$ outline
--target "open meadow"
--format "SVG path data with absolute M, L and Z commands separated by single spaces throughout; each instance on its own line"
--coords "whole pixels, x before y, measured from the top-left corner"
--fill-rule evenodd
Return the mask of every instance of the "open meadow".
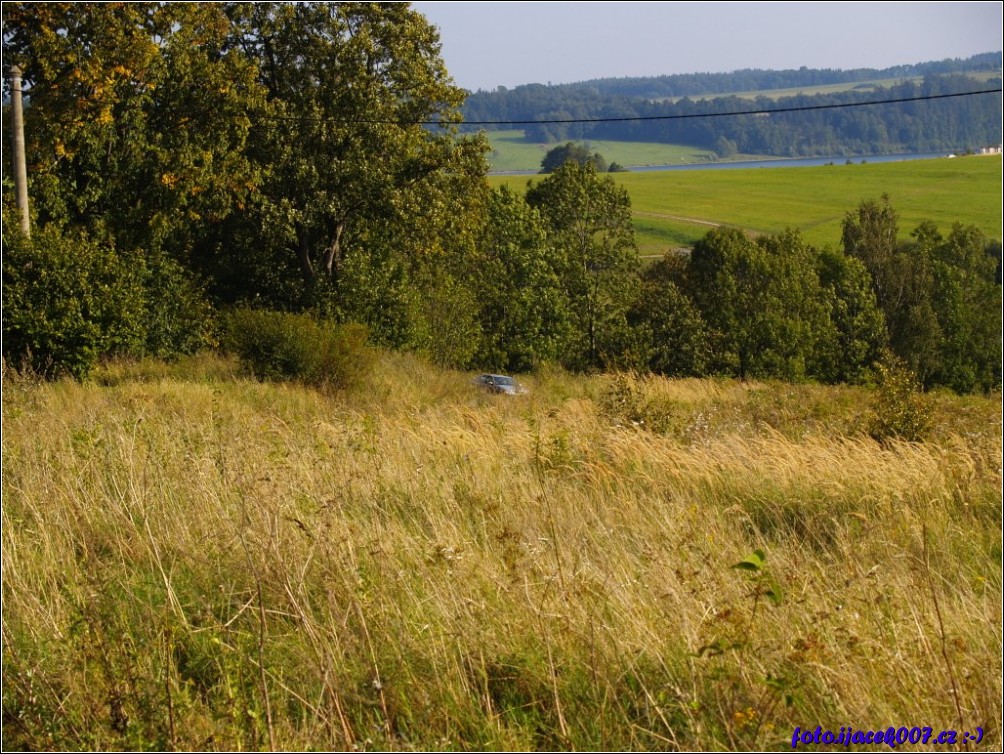
M 526 378 L 529 395 L 509 398 L 475 392 L 468 374 L 436 369 L 408 355 L 383 354 L 366 388 L 339 393 L 247 380 L 221 357 L 105 365 L 90 382 L 38 383 L 6 374 L 3 407 L 3 749 L 790 749 L 794 728 L 875 730 L 901 726 L 982 732 L 981 751 L 1001 747 L 1001 396 L 925 395 L 930 424 L 924 443 L 872 439 L 877 396 L 871 388 L 536 373 Z
M 862 202 L 887 194 L 899 217 L 899 233 L 904 240 L 922 221 L 931 220 L 946 234 L 954 222 L 976 225 L 990 237 L 1000 239 L 1002 218 L 1001 191 L 1001 156 L 974 157 L 881 163 L 838 164 L 815 167 L 672 171 L 611 174 L 615 181 L 627 188 L 631 199 L 638 245 L 642 255 L 660 255 L 668 249 L 690 245 L 703 236 L 712 224 L 735 226 L 756 233 L 778 233 L 790 227 L 799 229 L 808 241 L 817 246 L 840 246 L 842 220 Z M 523 191 L 530 176 L 491 176 L 494 185 L 504 183 Z
M 924 81 L 924 76 L 909 76 L 896 78 L 872 79 L 853 82 L 778 89 L 755 90 L 727 93 L 689 96 L 689 100 L 696 101 L 732 96 L 742 99 L 755 100 L 763 97 L 772 100 L 798 96 L 810 96 L 822 94 L 834 94 L 852 91 L 856 92 L 888 90 L 895 86 L 908 82 L 920 84 Z M 1000 77 L 1000 73 L 996 71 L 969 71 L 964 75 L 978 82 L 985 83 Z M 676 102 L 685 98 L 682 97 L 664 98 Z
M 591 152 L 598 152 L 610 163 L 616 162 L 624 166 L 673 165 L 711 162 L 717 159 L 713 151 L 685 145 L 664 144 L 648 142 L 627 142 L 589 139 L 586 143 Z M 491 171 L 498 173 L 517 171 L 538 171 L 545 154 L 557 144 L 529 143 L 524 138 L 522 130 L 486 131 L 493 149 L 487 155 Z

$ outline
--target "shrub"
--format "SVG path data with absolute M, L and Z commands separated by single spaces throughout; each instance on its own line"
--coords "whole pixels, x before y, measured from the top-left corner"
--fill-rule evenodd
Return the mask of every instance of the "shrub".
M 653 378 L 639 375 L 633 372 L 618 372 L 610 376 L 599 402 L 602 414 L 617 426 L 631 426 L 647 430 L 659 434 L 667 434 L 672 430 L 677 406 L 673 402 L 658 394 L 653 388 Z
M 232 312 L 227 323 L 226 347 L 237 354 L 246 370 L 260 379 L 298 380 L 307 384 L 349 388 L 362 383 L 372 368 L 373 355 L 367 344 L 366 327 L 356 324 L 335 325 L 317 320 L 309 315 L 245 309 Z
M 872 437 L 880 441 L 895 439 L 918 442 L 924 439 L 931 425 L 932 415 L 931 407 L 921 394 L 918 380 L 902 359 L 888 354 L 876 367 L 877 383 L 869 430 Z
M 3 356 L 10 366 L 49 378 L 67 374 L 79 379 L 87 377 L 100 358 L 123 355 L 167 358 L 196 351 L 212 344 L 213 310 L 185 268 L 160 251 L 119 251 L 108 245 L 49 225 L 28 238 L 15 231 L 3 235 Z
M 144 320 L 145 334 L 144 354 L 151 357 L 169 358 L 193 354 L 202 349 L 215 346 L 216 312 L 205 297 L 203 291 L 186 268 L 162 252 L 147 254 L 144 262 L 145 312 Z
M 30 240 L 18 233 L 4 234 L 3 246 L 3 357 L 14 368 L 27 369 L 48 378 L 69 374 L 79 379 L 86 377 L 99 358 L 106 355 L 141 352 L 146 335 L 143 266 L 130 263 L 109 247 L 92 241 L 83 236 L 69 236 L 52 227 L 38 230 Z

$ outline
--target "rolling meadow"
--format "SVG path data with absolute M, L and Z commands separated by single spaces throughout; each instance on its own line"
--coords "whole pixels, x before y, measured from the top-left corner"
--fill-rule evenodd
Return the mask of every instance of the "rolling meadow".
M 612 174 L 613 179 L 628 190 L 632 203 L 635 230 L 640 253 L 644 256 L 662 255 L 667 249 L 692 245 L 714 225 L 735 226 L 754 233 L 778 234 L 788 228 L 798 228 L 808 242 L 819 247 L 840 245 L 842 220 L 859 202 L 888 194 L 900 217 L 900 235 L 904 239 L 925 220 L 933 221 L 945 232 L 956 222 L 975 225 L 992 238 L 1001 238 L 1001 156 L 978 156 L 962 158 L 908 161 L 891 163 L 838 164 L 812 167 L 634 172 Z M 521 191 L 534 176 L 490 176 L 493 185 L 504 184 Z
M 345 392 L 250 380 L 228 359 L 208 354 L 175 362 L 110 362 L 89 381 L 42 383 L 7 374 L 3 401 L 4 747 L 10 749 L 789 749 L 794 729 L 927 727 L 984 733 L 980 749 L 1001 745 L 1001 396 L 924 396 L 925 442 L 874 438 L 877 418 L 907 408 L 867 387 L 571 374 L 549 369 L 524 378 L 530 393 L 515 398 L 477 393 L 468 374 L 435 368 L 410 355 L 379 353 L 367 385 Z

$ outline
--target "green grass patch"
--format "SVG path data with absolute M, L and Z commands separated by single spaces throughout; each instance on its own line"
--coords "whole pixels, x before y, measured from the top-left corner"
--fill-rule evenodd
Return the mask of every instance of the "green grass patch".
M 597 140 L 583 141 L 590 151 L 598 152 L 610 163 L 616 162 L 626 167 L 653 165 L 675 165 L 708 162 L 716 159 L 712 151 L 685 145 L 662 144 L 643 142 L 628 142 Z M 556 143 L 530 143 L 525 141 L 522 130 L 486 132 L 493 148 L 488 155 L 491 171 L 495 173 L 537 171 L 547 151 L 555 147 Z
M 851 91 L 861 93 L 887 90 L 894 86 L 904 83 L 922 84 L 925 76 L 913 76 L 897 78 L 875 79 L 824 85 L 760 90 L 741 91 L 721 94 L 693 95 L 689 96 L 690 101 L 701 101 L 719 98 L 730 97 L 753 100 L 763 98 L 774 100 L 801 95 L 808 96 L 843 93 Z M 978 72 L 966 72 L 964 75 L 982 85 L 992 79 L 1001 77 L 1001 72 L 982 71 Z M 663 98 L 663 101 L 679 102 L 684 96 Z
M 616 180 L 630 191 L 641 253 L 660 253 L 668 248 L 690 245 L 706 233 L 710 223 L 735 226 L 759 233 L 778 233 L 789 227 L 799 228 L 810 243 L 821 246 L 840 244 L 842 220 L 862 201 L 888 194 L 900 218 L 900 235 L 905 239 L 923 221 L 932 220 L 945 232 L 956 222 L 975 225 L 992 238 L 1001 238 L 1001 156 L 983 156 L 952 159 L 919 160 L 889 163 L 856 163 L 809 167 L 650 172 L 613 174 Z M 493 176 L 491 182 L 524 190 L 528 180 L 526 176 Z

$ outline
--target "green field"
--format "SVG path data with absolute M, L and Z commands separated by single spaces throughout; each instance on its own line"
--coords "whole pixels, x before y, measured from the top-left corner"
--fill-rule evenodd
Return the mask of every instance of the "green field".
M 843 217 L 862 201 L 888 195 L 900 218 L 900 235 L 905 239 L 924 220 L 932 220 L 945 232 L 956 222 L 976 225 L 993 238 L 1001 239 L 1001 157 L 991 156 L 875 164 L 839 164 L 815 167 L 682 171 L 613 174 L 617 182 L 627 188 L 632 200 L 639 248 L 643 255 L 660 254 L 671 248 L 693 244 L 714 224 L 736 226 L 758 233 L 777 233 L 788 227 L 798 228 L 816 246 L 839 245 Z M 527 176 L 495 176 L 490 179 L 495 185 L 505 183 L 522 190 L 528 182 Z
M 905 82 L 919 84 L 924 81 L 924 76 L 868 80 L 825 85 L 764 90 L 747 91 L 689 96 L 690 101 L 698 101 L 728 97 L 735 97 L 752 100 L 762 97 L 774 100 L 801 95 L 810 96 L 825 94 L 832 94 L 850 91 L 862 92 L 889 88 Z M 967 77 L 980 84 L 1001 76 L 1001 71 L 965 72 Z M 677 102 L 685 97 L 664 97 L 664 101 Z
M 919 76 L 894 79 L 881 79 L 804 87 L 798 87 L 779 89 L 745 91 L 728 93 L 716 93 L 684 97 L 675 97 L 665 98 L 665 101 L 678 102 L 686 98 L 692 101 L 699 101 L 729 97 L 753 100 L 761 97 L 773 100 L 800 95 L 811 96 L 823 94 L 832 94 L 850 91 L 864 92 L 879 89 L 886 89 L 904 82 L 922 83 L 924 77 Z
M 588 140 L 585 143 L 591 151 L 597 151 L 609 162 L 617 162 L 624 166 L 639 166 L 701 163 L 716 160 L 714 152 L 686 145 L 659 144 L 655 143 Z M 524 140 L 522 130 L 487 132 L 492 148 L 488 155 L 491 171 L 495 173 L 522 171 L 538 171 L 545 153 L 557 144 L 529 143 Z

